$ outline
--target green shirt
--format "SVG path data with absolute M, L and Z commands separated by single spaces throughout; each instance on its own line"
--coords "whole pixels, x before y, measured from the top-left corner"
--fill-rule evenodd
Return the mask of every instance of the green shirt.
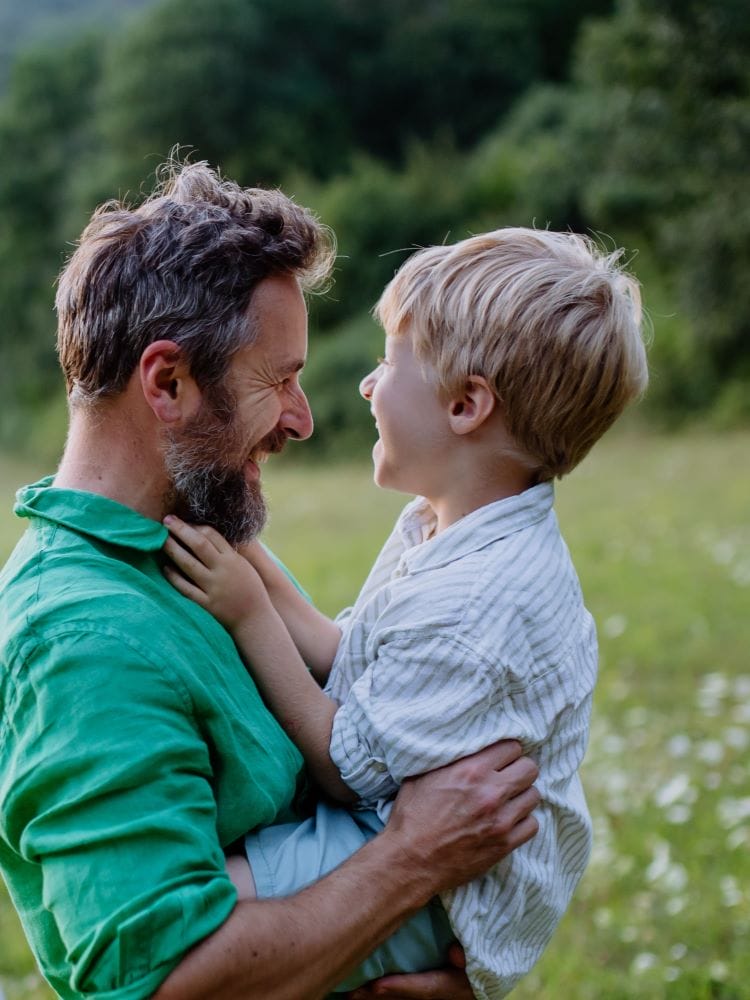
M 189 948 L 223 924 L 233 908 L 237 895 L 226 874 L 222 849 L 255 826 L 268 824 L 288 808 L 295 791 L 302 758 L 265 707 L 227 632 L 206 612 L 177 593 L 161 574 L 159 552 L 167 534 L 162 525 L 102 496 L 54 488 L 48 479 L 19 491 L 16 513 L 30 519 L 28 528 L 0 576 L 0 866 L 41 969 L 61 997 L 142 998 L 152 994 Z

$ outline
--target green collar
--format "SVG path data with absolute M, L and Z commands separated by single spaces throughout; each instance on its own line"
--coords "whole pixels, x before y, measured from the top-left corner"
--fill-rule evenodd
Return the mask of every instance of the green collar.
M 132 509 L 103 496 L 83 491 L 56 488 L 52 485 L 54 477 L 49 475 L 38 482 L 22 488 L 17 492 L 14 512 L 18 517 L 40 518 L 90 536 L 107 543 L 147 552 L 161 549 L 169 533 L 162 524 L 143 516 Z

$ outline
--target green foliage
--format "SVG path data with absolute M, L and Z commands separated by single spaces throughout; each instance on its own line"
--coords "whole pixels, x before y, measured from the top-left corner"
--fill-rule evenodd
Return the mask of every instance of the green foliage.
M 725 380 L 747 380 L 750 360 L 750 298 L 746 278 L 750 262 L 750 232 L 748 212 L 750 181 L 747 169 L 747 151 L 750 145 L 750 29 L 744 8 L 731 0 L 713 4 L 694 3 L 681 4 L 660 0 L 656 3 L 634 2 L 624 5 L 618 17 L 586 26 L 576 67 L 583 93 L 597 93 L 612 112 L 608 121 L 601 119 L 600 161 L 586 207 L 589 218 L 595 215 L 605 224 L 644 233 L 655 253 L 662 255 L 674 280 L 677 306 L 690 318 L 695 337 L 696 361 L 702 370 L 703 407 L 717 400 Z
M 5 87 L 9 71 L 15 57 L 19 51 L 42 42 L 60 44 L 61 40 L 68 42 L 82 31 L 95 25 L 101 29 L 122 23 L 129 17 L 156 0 L 35 0 L 27 5 L 16 0 L 0 0 L 0 92 Z
M 305 187 L 304 182 L 289 182 L 298 199 L 310 204 L 336 232 L 339 251 L 332 294 L 318 305 L 317 318 L 321 325 L 331 327 L 338 317 L 355 314 L 373 305 L 383 288 L 406 257 L 416 248 L 459 238 L 468 234 L 462 227 L 457 233 L 456 228 L 466 213 L 464 188 L 460 181 L 464 161 L 453 149 L 441 143 L 432 147 L 413 146 L 403 169 L 397 169 L 370 158 L 358 157 L 348 173 L 334 178 L 324 185 Z
M 155 0 L 131 0 L 122 10 L 143 9 L 139 17 L 119 22 L 117 32 L 90 29 L 78 38 L 69 26 L 65 41 L 18 57 L 0 108 L 0 338 L 6 363 L 0 377 L 6 412 L 0 435 L 5 444 L 24 443 L 29 416 L 61 386 L 53 350 L 53 284 L 66 247 L 76 238 L 94 204 L 116 195 L 138 196 L 145 180 L 176 142 L 243 182 L 299 187 L 338 231 L 342 253 L 337 292 L 317 310 L 319 328 L 333 330 L 372 304 L 404 253 L 414 246 L 462 236 L 471 214 L 461 182 L 464 152 L 498 121 L 537 80 L 564 78 L 577 28 L 584 15 L 608 13 L 612 0 L 510 2 L 438 0 L 378 0 L 364 5 L 341 0 Z M 0 3 L 11 33 L 46 36 L 39 18 L 49 7 L 44 0 L 34 21 Z M 57 12 L 72 24 L 85 13 L 87 0 L 65 0 Z M 92 22 L 97 25 L 110 3 L 105 2 Z
M 359 394 L 358 387 L 363 377 L 374 367 L 377 356 L 383 353 L 383 332 L 368 314 L 364 314 L 344 324 L 333 333 L 320 339 L 313 338 L 309 361 L 303 376 L 303 386 L 311 405 L 315 420 L 316 428 L 311 444 L 316 453 L 322 453 L 329 458 L 361 454 L 375 443 L 374 423 L 369 406 Z
M 6 362 L 0 374 L 5 410 L 0 441 L 23 446 L 32 414 L 62 389 L 53 349 L 53 285 L 64 254 L 96 203 L 119 193 L 135 199 L 160 160 L 178 142 L 246 184 L 278 184 L 319 212 L 338 234 L 340 251 L 335 289 L 313 308 L 318 350 L 328 334 L 325 358 L 343 371 L 350 362 L 349 338 L 338 332 L 365 312 L 411 249 L 503 225 L 532 225 L 595 232 L 638 253 L 634 260 L 654 321 L 652 410 L 668 423 L 716 410 L 717 422 L 745 420 L 744 392 L 750 384 L 750 195 L 746 161 L 750 135 L 750 23 L 737 0 L 678 3 L 674 0 L 586 0 L 467 0 L 377 0 L 363 5 L 344 0 L 132 0 L 127 10 L 144 9 L 115 32 L 90 31 L 54 47 L 38 47 L 17 59 L 0 108 L 0 345 Z M 321 383 L 318 406 L 321 447 L 344 425 L 336 399 L 328 399 Z M 19 8 L 10 12 L 0 3 L 0 22 L 24 26 Z M 87 0 L 66 0 L 72 16 L 81 16 Z
M 85 126 L 91 113 L 93 91 L 99 74 L 99 44 L 96 35 L 85 35 L 58 49 L 42 48 L 28 52 L 14 67 L 9 94 L 0 109 L 0 148 L 3 152 L 3 167 L 0 176 L 0 341 L 4 362 L 0 370 L 0 393 L 4 402 L 3 438 L 7 441 L 23 440 L 29 415 L 47 398 L 51 388 L 62 384 L 54 349 L 54 317 L 51 310 L 54 283 L 66 243 L 80 226 L 83 217 L 76 220 L 71 233 L 69 194 L 71 166 L 86 156 L 89 142 Z

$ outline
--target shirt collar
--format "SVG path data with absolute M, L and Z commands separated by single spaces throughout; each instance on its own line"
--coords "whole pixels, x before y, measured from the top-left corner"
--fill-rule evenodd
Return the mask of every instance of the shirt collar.
M 545 482 L 516 495 L 483 506 L 460 519 L 440 534 L 430 537 L 436 518 L 431 506 L 424 498 L 419 498 L 407 507 L 399 523 L 399 528 L 405 548 L 403 562 L 410 573 L 420 572 L 446 565 L 494 542 L 526 528 L 544 519 L 552 508 L 554 500 L 554 485 L 550 482 Z
M 145 517 L 134 510 L 104 496 L 82 491 L 54 488 L 52 475 L 17 491 L 14 512 L 18 517 L 37 518 L 65 527 L 107 543 L 147 552 L 161 549 L 168 535 L 166 528 L 160 523 Z

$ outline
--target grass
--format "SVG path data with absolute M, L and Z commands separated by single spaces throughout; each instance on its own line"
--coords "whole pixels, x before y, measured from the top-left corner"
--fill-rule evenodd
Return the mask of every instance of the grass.
M 601 635 L 601 670 L 584 779 L 596 828 L 595 854 L 574 902 L 543 960 L 512 996 L 518 1000 L 750 1000 L 750 662 L 750 431 L 731 434 L 652 437 L 631 433 L 610 437 L 558 491 L 557 511 Z M 334 612 L 351 600 L 403 500 L 372 488 L 367 465 L 295 469 L 292 463 L 269 469 L 266 477 L 273 513 L 267 539 L 327 612 Z M 39 984 L 8 903 L 0 897 L 0 982 L 8 1000 L 35 1000 L 49 995 Z M 0 465 L 0 501 L 8 501 L 16 484 L 41 470 L 2 461 Z M 5 516 L 0 519 L 0 556 L 8 551 L 20 527 Z

